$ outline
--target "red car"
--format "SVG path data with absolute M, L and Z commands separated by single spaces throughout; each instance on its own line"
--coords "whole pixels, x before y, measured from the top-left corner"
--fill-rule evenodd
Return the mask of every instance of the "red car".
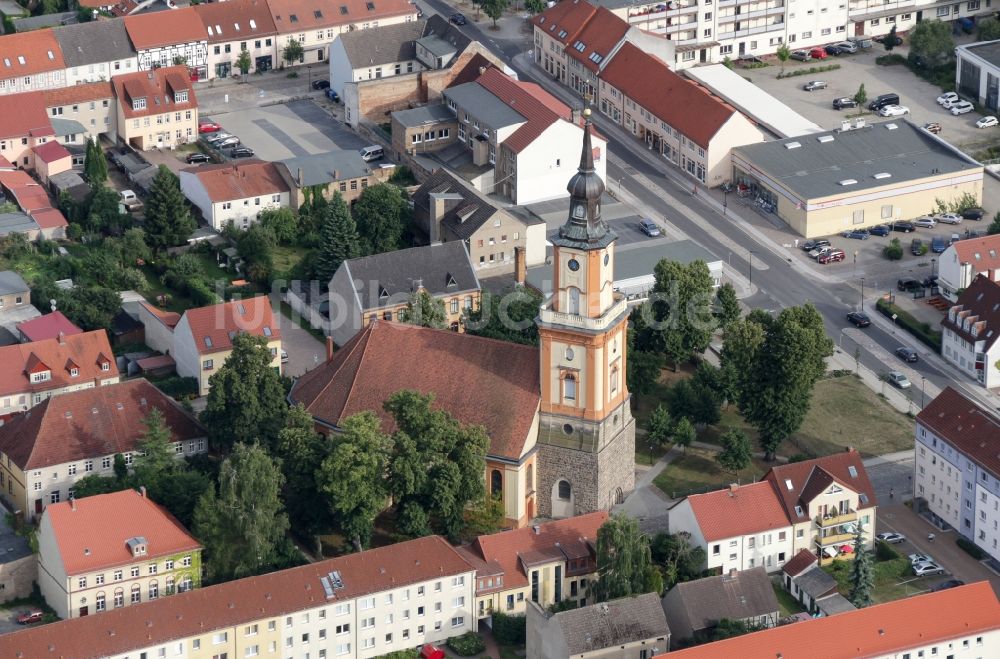
M 218 124 L 209 121 L 207 122 L 203 122 L 199 124 L 199 133 L 208 133 L 220 131 L 222 127 Z
M 39 610 L 30 610 L 22 613 L 17 619 L 17 623 L 24 625 L 40 622 L 45 614 Z
M 844 251 L 840 249 L 834 249 L 819 256 L 817 260 L 819 264 L 824 264 L 842 261 L 844 261 L 846 255 Z
M 823 47 L 817 47 L 816 48 L 812 48 L 809 52 L 811 58 L 816 59 L 827 59 L 828 55 Z

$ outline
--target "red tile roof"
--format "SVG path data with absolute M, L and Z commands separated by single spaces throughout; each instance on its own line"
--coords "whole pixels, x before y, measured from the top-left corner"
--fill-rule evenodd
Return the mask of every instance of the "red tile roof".
M 32 148 L 36 157 L 47 163 L 52 163 L 59 160 L 72 157 L 69 151 L 61 144 L 55 140 L 51 140 Z
M 671 71 L 665 63 L 630 43 L 625 43 L 600 75 L 601 79 L 619 90 L 658 118 L 676 129 L 703 148 L 708 148 L 710 140 L 736 112 L 734 108 L 695 83 Z
M 137 560 L 155 559 L 200 549 L 201 545 L 168 511 L 136 490 L 128 489 L 122 491 L 88 497 L 50 505 L 46 508 L 41 524 L 50 523 L 62 564 L 68 576 L 130 564 Z M 131 538 L 143 537 L 146 542 L 146 554 L 140 559 L 133 556 L 131 548 L 126 544 Z
M 33 181 L 30 184 L 26 183 L 21 185 L 11 186 L 8 188 L 15 201 L 22 211 L 30 214 L 36 211 L 44 209 L 50 209 L 52 205 L 45 188 Z
M 332 426 L 338 426 L 345 418 L 368 409 L 380 415 L 385 432 L 395 431 L 394 419 L 383 408 L 383 403 L 399 389 L 413 389 L 435 395 L 435 405 L 465 424 L 483 425 L 490 439 L 489 455 L 516 460 L 521 457 L 540 402 L 538 349 L 470 335 L 377 320 L 361 331 L 336 352 L 331 360 L 300 377 L 293 387 L 290 397 L 304 405 L 315 419 Z M 440 365 L 429 369 L 428 364 Z
M 146 302 L 140 302 L 141 307 L 142 306 L 150 313 L 166 326 L 172 328 L 176 327 L 181 318 L 181 315 L 175 312 L 164 311 Z
M 9 79 L 65 69 L 65 65 L 61 49 L 51 27 L 28 32 L 7 34 L 0 41 L 0 79 Z
M 987 236 L 960 240 L 952 245 L 959 262 L 971 264 L 977 273 L 1000 269 L 1000 234 Z
M 609 517 L 606 511 L 596 512 L 534 526 L 511 530 L 480 536 L 469 545 L 462 548 L 476 559 L 490 566 L 496 566 L 503 575 L 503 590 L 529 585 L 524 563 L 549 561 L 556 559 L 591 557 L 591 545 L 596 545 L 597 531 Z M 498 571 L 489 571 L 495 575 Z
M 268 4 L 265 0 L 229 0 L 225 2 L 202 3 L 193 7 L 202 24 L 209 43 L 220 43 L 251 39 L 277 34 Z
M 1000 604 L 989 582 L 984 581 L 934 593 L 924 594 L 827 617 L 817 618 L 660 655 L 664 659 L 776 659 L 837 659 L 900 656 L 902 652 L 923 648 L 1000 629 Z
M 39 91 L 20 94 L 4 95 L 0 96 L 0 115 L 3 119 L 0 123 L 0 138 L 17 138 L 31 136 L 50 136 L 54 134 L 44 101 L 44 96 Z M 5 35 L 0 41 L 7 38 Z M 0 72 L 3 68 L 0 63 Z
M 64 337 L 63 344 L 54 339 L 0 347 L 0 395 L 7 396 L 47 391 L 118 376 L 111 348 L 104 329 Z M 43 363 L 51 372 L 51 379 L 45 382 L 31 383 L 27 373 L 28 364 Z M 79 375 L 73 378 L 65 365 L 71 359 L 79 368 Z M 100 362 L 109 362 L 110 370 L 102 372 Z
M 572 113 L 567 106 L 537 85 L 517 81 L 495 68 L 489 68 L 477 79 L 477 83 L 525 118 L 526 122 L 514 131 L 502 144 L 517 153 L 528 146 L 550 126 L 559 119 L 572 120 Z
M 39 468 L 135 450 L 146 429 L 142 422 L 154 407 L 161 411 L 171 432 L 172 442 L 204 438 L 206 434 L 203 428 L 175 402 L 143 378 L 64 393 L 49 398 L 27 412 L 15 416 L 0 428 L 0 450 L 22 469 Z M 77 358 L 69 357 L 59 364 L 60 368 L 71 360 L 84 367 Z
M 111 81 L 100 81 L 91 83 L 79 84 L 68 87 L 41 91 L 45 107 L 49 108 L 105 99 L 109 99 L 114 96 Z
M 68 336 L 82 333 L 83 331 L 69 320 L 62 312 L 58 310 L 15 325 L 26 341 L 38 341 L 57 338 L 61 334 Z
M 546 32 L 549 36 L 565 45 L 583 29 L 595 14 L 597 10 L 594 6 L 582 0 L 564 0 L 532 18 L 532 22 L 537 28 Z M 618 21 L 623 20 L 615 16 Z
M 248 333 L 255 336 L 264 336 L 268 341 L 281 339 L 280 331 L 275 322 L 268 295 L 256 297 L 187 310 L 184 315 L 188 322 L 195 348 L 201 354 L 211 354 L 232 349 L 232 338 L 237 333 Z
M 124 17 L 126 30 L 135 48 L 140 51 L 165 46 L 197 42 L 206 40 L 205 29 L 193 7 L 185 7 L 168 11 L 135 14 Z
M 48 229 L 68 226 L 68 223 L 62 212 L 54 208 L 39 208 L 28 212 L 30 216 L 41 229 Z
M 769 482 L 760 482 L 738 486 L 704 494 L 691 495 L 687 498 L 703 536 L 707 542 L 736 537 L 789 526 L 789 521 L 785 513 L 780 500 Z
M 387 18 L 410 15 L 416 20 L 416 6 L 407 0 L 339 0 L 335 2 L 325 2 L 321 0 L 267 0 L 276 30 L 281 34 L 295 34 L 301 31 L 352 24 L 359 27 L 365 22 Z M 346 7 L 346 13 L 342 12 L 341 7 Z M 368 8 L 369 2 L 373 8 Z
M 27 659 L 46 657 L 93 659 L 110 656 L 207 633 L 212 630 L 228 628 L 355 598 L 406 586 L 469 573 L 471 569 L 454 548 L 439 536 L 429 536 L 366 551 L 165 597 L 137 606 L 126 606 L 87 616 L 0 635 L 0 656 Z M 321 579 L 334 571 L 340 572 L 344 586 L 331 598 L 325 598 Z
M 816 565 L 818 561 L 816 554 L 808 549 L 803 549 L 794 556 L 782 566 L 782 571 L 790 576 L 795 577 L 804 572 L 811 566 Z
M 949 385 L 917 415 L 917 422 L 956 448 L 996 477 L 1000 477 L 1000 417 L 968 399 Z
M 186 168 L 181 171 L 194 175 L 205 189 L 209 198 L 213 203 L 289 192 L 289 188 L 274 163 L 257 160 L 245 160 L 240 162 L 233 162 Z
M 114 76 L 113 81 L 116 96 L 126 118 L 153 116 L 165 113 L 191 109 L 198 107 L 194 89 L 188 78 L 187 66 L 179 65 L 161 68 L 151 71 L 142 71 Z M 179 91 L 187 91 L 188 100 L 184 102 L 175 102 L 175 93 Z M 133 99 L 145 98 L 146 105 L 144 109 L 134 109 Z M 174 12 L 155 12 L 158 14 Z
M 789 519 L 795 524 L 807 520 L 805 514 L 801 516 L 795 510 L 796 506 L 800 506 L 806 512 L 808 503 L 835 481 L 849 489 L 864 495 L 868 502 L 860 502 L 859 506 L 863 509 L 875 507 L 877 503 L 874 489 L 869 479 L 860 455 L 856 450 L 852 449 L 824 457 L 772 467 L 762 479 L 772 485 Z
M 579 32 L 571 36 L 565 47 L 565 52 L 567 56 L 580 62 L 584 67 L 593 72 L 599 71 L 602 65 L 607 66 L 607 60 L 612 55 L 614 50 L 624 38 L 630 27 L 628 23 L 604 7 L 599 7 Z
M 991 280 L 985 275 L 979 274 L 972 282 L 958 297 L 956 302 L 940 323 L 971 343 L 984 342 L 984 353 L 989 351 L 1000 336 L 1000 283 Z M 951 320 L 951 309 L 957 309 L 955 322 Z M 964 320 L 971 318 L 969 328 L 965 329 Z M 973 329 L 977 332 L 974 336 Z

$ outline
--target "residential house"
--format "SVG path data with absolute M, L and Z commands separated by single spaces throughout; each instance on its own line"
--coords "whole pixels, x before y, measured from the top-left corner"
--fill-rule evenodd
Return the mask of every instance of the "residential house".
M 14 202 L 29 218 L 30 222 L 26 227 L 20 219 L 23 230 L 32 241 L 41 238 L 56 240 L 64 238 L 68 223 L 60 211 L 52 207 L 52 202 L 44 187 L 36 182 L 25 170 L 0 170 L 0 188 L 10 201 Z
M 250 59 L 248 73 L 269 71 L 275 66 L 277 54 L 275 45 L 277 34 L 267 0 L 231 0 L 227 2 L 197 4 L 194 9 L 207 35 L 208 52 L 206 68 L 209 78 L 225 78 L 241 73 L 237 61 L 244 49 L 248 52 Z
M 75 120 L 83 127 L 85 137 L 92 140 L 103 136 L 112 142 L 117 137 L 117 105 L 115 101 L 114 88 L 109 80 L 89 83 L 81 83 L 67 88 L 46 90 L 42 92 L 44 105 L 52 121 L 63 118 Z
M 110 81 L 113 76 L 138 70 L 138 55 L 130 40 L 124 20 L 117 19 L 92 21 L 59 27 L 53 30 L 55 38 L 60 45 L 66 68 L 66 86 L 71 87 L 78 84 L 102 81 Z
M 142 486 L 139 491 L 132 489 L 65 501 L 48 506 L 41 518 L 38 534 L 39 588 L 44 599 L 60 618 L 67 619 L 150 601 L 197 588 L 201 582 L 201 545 L 168 511 L 148 498 Z
M 762 565 L 746 570 L 740 571 L 733 569 L 724 574 L 678 583 L 663 596 L 662 605 L 671 633 L 671 640 L 675 647 L 681 642 L 694 638 L 704 639 L 723 619 L 744 622 L 756 627 L 775 627 L 778 623 L 780 607 L 766 569 Z
M 561 659 L 568 657 L 587 659 L 646 659 L 668 649 L 671 634 L 657 593 L 648 593 L 554 613 L 533 602 L 527 603 L 526 640 L 527 656 L 539 659 Z
M 343 345 L 374 320 L 398 321 L 413 294 L 423 291 L 444 303 L 447 323 L 453 331 L 460 331 L 462 314 L 479 306 L 481 288 L 465 244 L 459 241 L 404 249 L 347 260 L 342 263 L 329 283 L 329 334 L 337 345 Z
M 365 163 L 358 150 L 338 150 L 317 154 L 299 155 L 273 163 L 290 192 L 289 206 L 299 208 L 305 202 L 306 188 L 323 195 L 328 201 L 338 192 L 347 203 L 351 204 L 370 186 L 386 182 L 395 170 L 395 165 L 387 163 Z
M 987 275 L 979 274 L 959 295 L 942 320 L 942 341 L 941 356 L 960 371 L 988 389 L 1000 387 L 1000 344 L 997 340 L 1000 335 L 1000 281 L 991 279 Z
M 28 170 L 34 169 L 34 155 L 32 149 L 37 146 L 56 139 L 54 131 L 46 111 L 43 94 L 35 92 L 32 93 L 0 96 L 0 114 L 4 119 L 0 124 L 0 156 L 16 167 Z
M 61 48 L 55 37 L 52 29 L 43 29 L 29 32 L 3 35 L 0 39 L 0 95 L 62 87 L 66 85 L 65 64 Z M 11 116 L 4 112 L 0 116 Z
M 459 120 L 443 103 L 433 105 L 423 105 L 410 109 L 392 112 L 391 117 L 392 149 L 396 154 L 423 155 L 439 151 L 457 142 Z
M 56 310 L 49 313 L 18 324 L 17 328 L 21 343 L 27 343 L 51 339 L 57 339 L 61 336 L 68 336 L 82 334 L 82 330 L 70 321 L 61 311 Z M 25 295 L 23 299 L 27 300 L 29 296 Z
M 116 76 L 113 81 L 117 107 L 116 120 L 119 139 L 141 151 L 157 148 L 172 148 L 195 141 L 197 137 L 198 117 L 197 99 L 185 65 L 164 67 Z
M 30 306 L 31 302 L 30 297 L 30 288 L 21 275 L 12 270 L 4 270 L 0 272 L 0 312 L 25 306 Z
M 389 78 L 419 71 L 424 68 L 417 56 L 417 40 L 422 36 L 426 23 L 422 19 L 372 28 L 372 32 L 362 30 L 337 34 L 329 46 L 329 68 L 331 88 L 343 97 L 346 84 L 355 81 Z
M 141 13 L 127 16 L 122 19 L 129 37 L 137 53 L 139 70 L 143 71 L 173 66 L 182 60 L 186 70 L 182 77 L 199 80 L 207 77 L 208 52 L 207 37 L 203 23 L 193 7 L 188 6 L 164 12 Z
M 1000 603 L 989 582 L 983 581 L 951 589 L 909 597 L 827 617 L 816 618 L 671 652 L 671 659 L 716 659 L 720 657 L 738 657 L 750 659 L 772 659 L 779 654 L 785 659 L 811 659 L 818 656 L 833 657 L 920 657 L 951 656 L 990 657 L 1000 653 Z
M 436 169 L 412 195 L 415 225 L 428 237 L 429 243 L 459 241 L 464 242 L 474 266 L 481 276 L 510 272 L 514 270 L 515 250 L 522 250 L 526 267 L 545 263 L 545 221 L 514 213 L 501 207 L 444 169 Z
M 970 399 L 951 387 L 947 387 L 921 410 L 916 419 L 914 482 L 915 510 L 929 515 L 940 528 L 951 528 L 996 560 L 1000 560 L 1000 465 L 1000 416 Z
M 495 611 L 511 615 L 525 615 L 528 601 L 544 607 L 570 600 L 581 606 L 587 606 L 591 586 L 596 572 L 596 541 L 598 529 L 608 518 L 608 513 L 601 511 L 536 525 L 479 536 L 471 543 L 457 549 L 476 571 L 475 596 L 475 611 L 479 619 L 489 619 Z
M 70 619 L 0 637 L 0 656 L 41 656 L 53 653 L 74 657 L 85 647 L 90 654 L 117 658 L 166 655 L 248 657 L 265 655 L 281 646 L 283 653 L 361 659 L 413 648 L 423 644 L 440 644 L 450 637 L 476 631 L 477 621 L 471 610 L 474 571 L 442 537 L 430 536 L 199 589 L 135 606 L 126 606 L 97 615 Z
M 181 189 L 187 199 L 201 211 L 202 216 L 209 225 L 220 232 L 228 223 L 244 230 L 259 218 L 261 211 L 289 207 L 290 190 L 274 163 L 252 159 L 182 169 L 179 174 Z
M 392 24 L 417 20 L 417 8 L 406 0 L 344 0 L 335 7 L 319 0 L 267 0 L 273 21 L 279 35 L 277 40 L 278 56 L 283 62 L 290 65 L 323 61 L 327 58 L 329 43 L 333 41 L 337 34 Z M 298 62 L 290 62 L 284 55 L 284 47 L 293 39 L 302 46 L 303 54 Z
M 13 414 L 26 411 L 51 396 L 72 391 L 108 385 L 119 381 L 119 375 L 106 334 L 103 329 L 59 338 L 0 347 L 0 418 L 6 418 Z
M 995 282 L 1000 282 L 1000 234 L 959 240 L 950 245 L 938 258 L 937 275 L 940 294 L 952 302 L 956 302 L 963 291 L 972 285 L 973 281 L 981 276 Z
M 35 167 L 35 173 L 42 185 L 47 185 L 49 177 L 72 170 L 72 155 L 68 149 L 57 141 L 53 140 L 37 146 L 32 149 Z
M 819 567 L 819 562 L 814 552 L 804 548 L 783 566 L 781 575 L 783 587 L 804 607 L 809 614 L 817 617 L 837 614 L 856 609 L 852 603 L 839 593 L 837 581 L 829 574 Z
M 200 396 L 208 395 L 210 377 L 222 367 L 232 350 L 232 340 L 239 332 L 265 338 L 272 358 L 271 366 L 280 373 L 281 366 L 281 335 L 266 295 L 186 310 L 179 318 L 174 314 L 164 314 L 148 304 L 140 305 L 139 318 L 145 327 L 146 344 L 150 347 L 174 358 L 178 375 L 197 378 Z
M 142 421 L 155 409 L 160 411 L 169 430 L 177 459 L 206 452 L 206 431 L 174 401 L 144 379 L 132 379 L 122 383 L 109 382 L 101 386 L 65 392 L 50 397 L 27 412 L 9 418 L 0 430 L 0 493 L 12 510 L 20 512 L 25 520 L 30 521 L 41 515 L 46 506 L 71 499 L 75 482 L 87 476 L 113 476 L 114 455 L 123 454 L 126 464 L 130 465 L 147 430 Z

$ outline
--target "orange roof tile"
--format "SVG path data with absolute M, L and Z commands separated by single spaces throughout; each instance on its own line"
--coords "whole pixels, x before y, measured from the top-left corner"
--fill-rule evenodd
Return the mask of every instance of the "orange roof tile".
M 141 421 L 155 408 L 162 412 L 174 442 L 205 438 L 205 430 L 175 402 L 143 378 L 64 393 L 49 398 L 23 414 L 16 415 L 0 428 L 0 450 L 22 469 L 39 468 L 135 450 L 146 429 Z M 86 365 L 79 356 L 68 356 L 47 365 L 59 370 L 72 363 L 82 369 Z
M 702 533 L 707 542 L 746 535 L 788 526 L 789 522 L 778 496 L 769 482 L 760 482 L 738 486 L 704 494 L 691 495 L 687 498 Z
M 383 409 L 383 403 L 399 389 L 413 389 L 435 395 L 434 405 L 448 412 L 461 423 L 483 425 L 490 439 L 489 456 L 516 460 L 520 458 L 540 402 L 538 348 L 443 330 L 424 328 L 398 323 L 375 321 L 361 331 L 336 352 L 331 360 L 308 372 L 297 380 L 290 394 L 293 400 L 301 402 L 316 420 L 337 427 L 345 418 L 368 409 L 379 415 L 384 432 L 395 431 L 393 417 Z M 427 368 L 427 364 L 441 364 L 442 368 Z
M 126 490 L 49 505 L 46 509 L 41 524 L 48 522 L 51 526 L 61 560 L 68 576 L 129 564 L 141 559 L 135 558 L 126 543 L 130 538 L 145 537 L 147 550 L 142 559 L 152 559 L 200 549 L 201 545 L 169 512 L 136 490 Z
M 808 549 L 803 549 L 794 556 L 782 566 L 782 571 L 790 576 L 795 577 L 804 572 L 811 566 L 816 565 L 818 561 L 816 554 Z
M 109 356 L 113 354 L 105 330 L 96 330 L 76 335 L 64 337 L 63 342 L 53 339 L 0 347 L 0 395 L 8 396 L 46 391 L 117 376 L 117 368 L 111 361 L 109 371 L 102 371 L 98 362 L 101 355 Z M 25 369 L 34 360 L 39 360 L 51 368 L 51 379 L 45 382 L 31 383 Z M 75 377 L 62 367 L 70 357 L 80 366 L 79 374 Z
M 49 117 L 46 111 L 43 94 L 39 92 L 27 92 L 29 93 L 5 95 L 0 96 L 0 115 L 3 119 L 0 123 L 0 138 L 15 138 L 31 136 L 46 136 L 55 135 Z M 0 38 L 0 43 L 6 37 Z M 0 64 L 0 71 L 4 68 Z
M 630 43 L 625 43 L 600 75 L 601 79 L 614 87 L 660 119 L 676 129 L 703 148 L 707 148 L 712 138 L 737 110 L 697 84 L 671 71 L 665 63 Z
M 281 338 L 279 329 L 276 325 L 268 296 L 263 295 L 256 297 L 187 310 L 183 317 L 187 319 L 195 349 L 201 354 L 211 354 L 232 349 L 232 338 L 238 333 L 248 333 L 255 336 L 263 336 L 269 341 Z
M 335 2 L 325 2 L 321 0 L 267 0 L 277 32 L 281 34 L 293 34 L 300 31 L 351 24 L 359 25 L 364 22 L 392 17 L 411 15 L 416 20 L 416 6 L 407 0 L 339 0 Z
M 115 94 L 126 118 L 153 116 L 174 111 L 195 108 L 197 103 L 194 89 L 188 78 L 187 66 L 178 65 L 156 69 L 152 71 L 142 71 L 114 76 L 112 81 L 115 89 Z M 175 102 L 175 93 L 179 91 L 187 91 L 188 101 Z M 133 99 L 145 98 L 145 109 L 134 109 Z
M 25 658 L 58 657 L 85 659 L 112 656 L 221 629 L 314 608 L 387 590 L 468 573 L 471 569 L 454 548 L 439 536 L 429 536 L 366 551 L 165 597 L 137 606 L 126 606 L 92 615 L 0 635 L 0 656 Z M 344 585 L 333 598 L 325 598 L 321 579 L 333 571 L 340 571 Z
M 217 202 L 290 192 L 289 188 L 273 163 L 259 160 L 246 160 L 239 162 L 233 162 L 186 168 L 181 171 L 194 175 L 205 189 L 211 201 Z
M 1000 269 L 1000 234 L 976 238 L 960 240 L 952 245 L 959 262 L 971 264 L 977 272 L 983 272 Z
M 79 84 L 68 87 L 41 91 L 45 107 L 53 107 L 71 105 L 89 101 L 93 101 L 113 98 L 113 86 L 110 81 L 100 81 L 91 83 Z
M 559 119 L 572 120 L 572 113 L 568 107 L 539 86 L 531 83 L 525 83 L 515 80 L 498 69 L 490 67 L 477 79 L 477 83 L 525 118 L 526 122 L 505 139 L 503 144 L 517 154 L 528 146 L 550 126 Z
M 6 34 L 0 41 L 0 79 L 8 79 L 64 69 L 65 65 L 60 47 L 51 28 L 21 33 Z
M 63 227 L 67 227 L 68 223 L 65 217 L 61 211 L 57 209 L 48 207 L 35 209 L 28 212 L 30 216 L 41 229 L 47 229 Z
M 564 0 L 532 18 L 532 23 L 540 29 L 545 31 L 549 36 L 565 45 L 581 31 L 598 10 L 584 0 Z
M 989 582 L 984 581 L 947 590 L 920 595 L 827 617 L 817 618 L 660 655 L 658 659 L 773 659 L 856 659 L 896 656 L 903 652 L 932 646 L 956 639 L 965 638 L 1000 628 L 1000 604 Z
M 764 476 L 762 480 L 772 484 L 789 519 L 796 523 L 806 520 L 805 516 L 797 513 L 796 506 L 806 509 L 808 503 L 831 483 L 835 481 L 853 491 L 863 495 L 867 502 L 861 502 L 860 507 L 864 509 L 877 506 L 876 495 L 866 471 L 860 454 L 856 450 L 852 449 L 819 458 L 772 467 Z
M 181 315 L 175 312 L 164 311 L 146 302 L 140 302 L 141 305 L 161 322 L 169 328 L 173 328 L 177 325 L 181 318 Z
M 201 21 L 209 43 L 221 43 L 277 34 L 268 3 L 264 0 L 229 0 L 225 2 L 202 3 L 194 6 L 195 11 Z
M 599 7 L 583 27 L 577 34 L 571 36 L 565 47 L 566 55 L 578 61 L 587 69 L 597 73 L 601 64 L 607 64 L 606 60 L 612 55 L 615 48 L 624 38 L 630 27 L 628 23 L 604 7 Z
M 126 30 L 135 48 L 140 51 L 158 47 L 204 41 L 206 40 L 205 29 L 194 8 L 189 6 L 168 11 L 135 14 L 124 17 Z
M 924 426 L 966 455 L 984 469 L 996 476 L 1000 476 L 1000 417 L 980 406 L 949 386 L 931 401 L 917 416 L 918 423 Z

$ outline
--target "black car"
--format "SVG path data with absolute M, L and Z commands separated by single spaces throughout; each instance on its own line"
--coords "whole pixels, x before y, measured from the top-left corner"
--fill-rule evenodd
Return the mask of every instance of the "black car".
M 962 211 L 961 215 L 963 219 L 976 220 L 980 220 L 984 217 L 985 213 L 984 209 L 977 207 L 972 207 L 974 208 L 969 208 Z
M 924 252 L 925 248 L 922 240 L 918 239 L 914 239 L 911 243 L 911 253 L 916 256 L 921 256 Z
M 467 24 L 467 19 L 463 14 L 459 13 L 454 13 L 449 17 L 449 21 L 455 25 L 462 26 Z
M 932 592 L 937 592 L 965 585 L 964 581 L 956 579 L 950 579 L 932 586 L 929 590 Z
M 893 222 L 890 228 L 894 231 L 900 232 L 907 233 L 915 231 L 915 225 L 910 222 Z
M 211 160 L 210 156 L 204 153 L 196 152 L 197 153 L 192 153 L 187 156 L 186 161 L 189 164 L 194 164 L 199 163 L 210 162 Z
M 247 147 L 243 146 L 239 146 L 232 149 L 230 153 L 230 158 L 238 158 L 253 157 L 254 151 Z
M 914 363 L 918 361 L 918 357 L 917 353 L 909 348 L 905 347 L 900 347 L 895 350 L 896 355 L 904 361 L 910 363 Z
M 821 247 L 827 247 L 831 245 L 830 241 L 826 239 L 812 239 L 804 242 L 801 246 L 802 250 L 808 252 Z
M 868 315 L 863 312 L 855 311 L 847 314 L 847 318 L 851 323 L 860 328 L 871 326 L 871 321 Z
M 828 55 L 835 56 L 839 55 L 843 52 L 838 46 L 832 45 L 827 45 L 824 50 Z
M 869 229 L 869 234 L 884 237 L 889 235 L 892 229 L 887 225 L 878 225 Z
M 317 90 L 321 90 L 329 88 L 330 84 L 328 80 L 320 79 L 321 80 L 316 80 L 312 82 L 312 89 Z
M 918 290 L 922 289 L 923 285 L 921 281 L 911 277 L 905 277 L 907 278 L 902 278 L 897 281 L 897 290 L 905 292 Z
M 847 97 L 842 97 L 833 100 L 833 108 L 837 110 L 845 109 L 850 108 L 856 108 L 858 104 L 853 98 Z

